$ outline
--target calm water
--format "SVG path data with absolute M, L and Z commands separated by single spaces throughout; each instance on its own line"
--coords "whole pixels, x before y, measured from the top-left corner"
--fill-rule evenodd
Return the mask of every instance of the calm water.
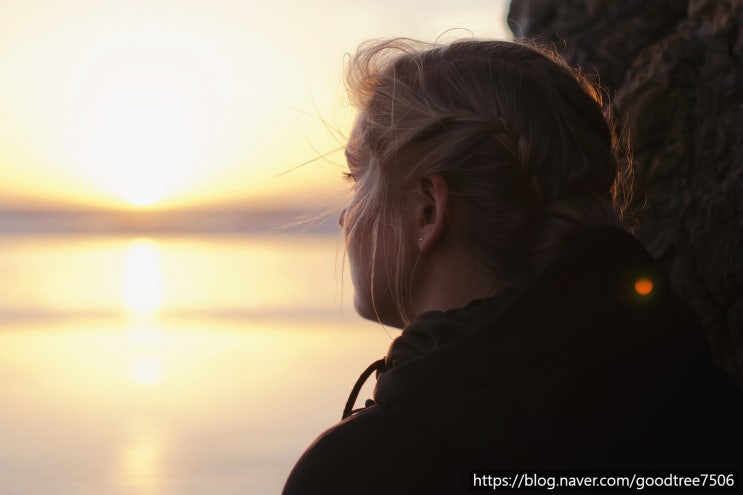
M 278 494 L 294 461 L 317 434 L 337 421 L 351 386 L 368 363 L 384 354 L 391 339 L 381 327 L 360 320 L 353 312 L 349 280 L 342 284 L 338 237 L 297 235 L 188 238 L 74 237 L 0 237 L 0 494 L 70 494 Z

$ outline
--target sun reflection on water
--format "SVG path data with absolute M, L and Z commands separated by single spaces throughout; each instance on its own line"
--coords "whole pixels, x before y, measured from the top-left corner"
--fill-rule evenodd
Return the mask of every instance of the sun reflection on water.
M 160 458 L 160 450 L 156 444 L 146 441 L 138 440 L 125 446 L 122 452 L 123 460 L 124 479 L 129 480 L 133 487 L 137 489 L 136 493 L 157 493 L 158 466 Z
M 160 360 L 151 356 L 143 356 L 136 358 L 132 365 L 132 377 L 136 383 L 143 385 L 155 385 L 160 383 L 163 378 L 163 368 Z
M 127 442 L 123 444 L 120 451 L 119 478 L 126 483 L 129 493 L 141 495 L 157 494 L 161 492 L 164 475 L 165 453 L 165 442 L 160 428 L 147 417 L 132 417 L 130 427 L 130 436 Z
M 136 316 L 145 316 L 154 314 L 161 309 L 163 292 L 163 281 L 160 254 L 157 244 L 153 240 L 141 238 L 133 241 L 127 248 L 124 267 L 123 280 L 124 301 L 127 310 Z
M 163 278 L 160 253 L 157 244 L 149 239 L 141 238 L 133 241 L 128 245 L 125 257 L 123 280 L 124 301 L 127 311 L 138 319 L 147 322 L 161 310 L 163 297 Z M 149 348 L 149 354 L 136 356 L 130 364 L 130 377 L 133 382 L 139 385 L 151 386 L 161 384 L 164 373 L 161 360 L 152 354 L 152 348 L 158 344 L 161 336 L 150 326 L 136 325 L 127 332 L 126 339 L 130 346 L 136 348 Z
M 371 362 L 390 344 L 384 332 L 361 326 L 347 314 L 341 322 L 333 277 L 324 278 L 333 265 L 336 240 L 328 238 L 284 239 L 253 237 L 208 239 L 107 237 L 98 239 L 61 238 L 42 249 L 37 238 L 0 242 L 6 256 L 0 260 L 0 272 L 9 277 L 0 295 L 0 376 L 4 377 L 0 402 L 0 492 L 34 495 L 80 493 L 81 482 L 89 485 L 88 493 L 141 495 L 199 493 L 278 493 L 298 453 L 336 416 L 335 404 L 345 402 L 349 376 L 357 376 L 359 363 Z M 3 319 L 2 306 L 12 309 L 25 301 L 36 301 L 42 319 Z M 286 429 L 295 418 L 297 404 L 302 404 L 303 425 Z M 65 318 L 51 319 L 56 310 Z
M 161 330 L 155 325 L 144 325 L 146 326 L 132 324 L 126 328 L 125 339 L 126 344 L 133 347 L 148 347 L 155 346 L 163 342 L 164 336 Z

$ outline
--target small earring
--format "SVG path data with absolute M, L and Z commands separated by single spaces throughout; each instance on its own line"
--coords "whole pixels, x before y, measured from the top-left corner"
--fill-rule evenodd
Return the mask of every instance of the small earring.
M 423 239 L 421 236 L 418 240 L 418 242 L 422 242 L 423 240 Z

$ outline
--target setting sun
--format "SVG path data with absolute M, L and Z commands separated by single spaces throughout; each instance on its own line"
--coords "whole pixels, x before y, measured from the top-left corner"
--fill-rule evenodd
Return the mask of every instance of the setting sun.
M 417 6 L 386 2 L 353 5 L 333 0 L 322 7 L 309 3 L 279 1 L 270 3 L 216 1 L 178 2 L 171 0 L 101 2 L 66 0 L 34 2 L 7 0 L 0 7 L 0 103 L 0 203 L 78 204 L 96 207 L 165 209 L 208 204 L 273 204 L 302 206 L 337 192 L 342 155 L 335 155 L 287 175 L 281 173 L 343 147 L 344 135 L 354 118 L 343 94 L 343 59 L 365 38 L 402 35 L 431 40 L 453 27 L 467 28 L 453 36 L 507 36 L 506 26 L 496 19 L 506 4 L 481 1 L 482 5 L 441 4 L 424 17 Z M 413 26 L 407 21 L 413 14 L 419 21 Z
M 165 180 L 161 162 L 154 160 L 148 161 L 144 156 L 138 159 L 134 158 L 128 165 L 122 165 L 122 169 L 115 174 L 116 178 L 117 193 L 122 199 L 135 206 L 149 206 L 155 203 L 162 198 L 165 192 Z
M 0 183 L 11 184 L 22 179 L 12 169 L 22 167 L 24 184 L 83 199 L 96 195 L 96 202 L 142 207 L 181 199 L 206 185 L 214 190 L 214 180 L 223 181 L 238 168 L 245 195 L 264 177 L 281 170 L 278 155 L 272 159 L 261 158 L 262 146 L 273 139 L 265 134 L 288 126 L 271 126 L 276 114 L 286 110 L 286 58 L 261 42 L 259 30 L 229 23 L 227 16 L 202 20 L 213 12 L 204 6 L 179 11 L 129 7 L 125 4 L 99 8 L 93 4 L 81 8 L 80 21 L 59 22 L 44 11 L 35 12 L 25 32 L 11 26 L 3 36 L 13 38 L 14 52 L 0 53 L 0 72 L 10 77 L 0 82 L 0 118 L 0 132 L 13 137 L 14 147 L 0 149 Z M 83 12 L 96 16 L 95 22 L 86 22 Z

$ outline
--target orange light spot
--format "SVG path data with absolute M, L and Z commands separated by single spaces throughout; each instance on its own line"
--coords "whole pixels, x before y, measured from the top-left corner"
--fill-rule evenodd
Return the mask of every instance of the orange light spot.
M 635 282 L 634 287 L 636 292 L 641 295 L 648 295 L 653 289 L 653 285 L 652 281 L 646 278 L 640 278 Z

